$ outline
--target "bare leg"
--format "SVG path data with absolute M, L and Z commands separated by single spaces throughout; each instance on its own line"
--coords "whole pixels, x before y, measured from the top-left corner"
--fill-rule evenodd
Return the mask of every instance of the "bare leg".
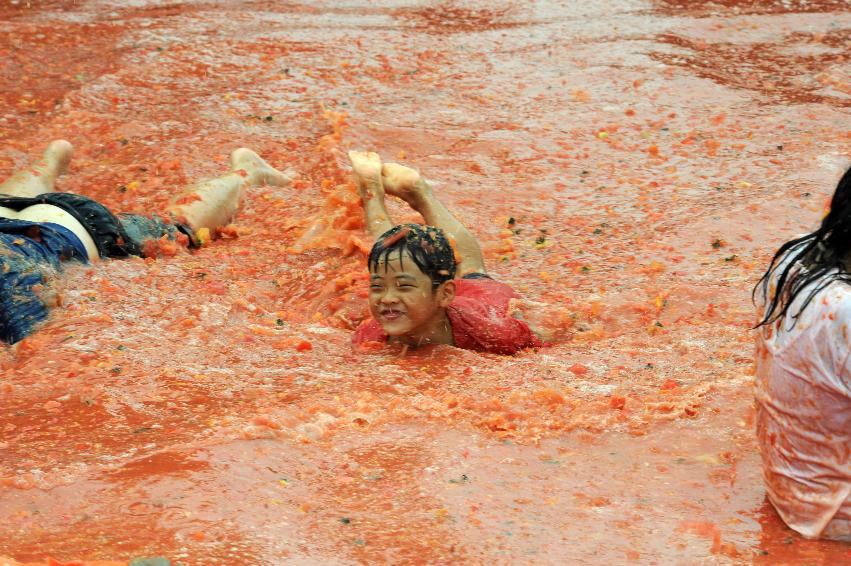
M 21 197 L 33 197 L 46 193 L 55 192 L 55 179 L 66 172 L 73 150 L 72 144 L 64 140 L 54 140 L 49 145 L 42 158 L 31 166 L 16 172 L 0 186 L 0 194 Z M 32 222 L 48 222 L 61 225 L 75 234 L 86 249 L 90 261 L 96 261 L 99 256 L 94 240 L 79 221 L 65 210 L 52 205 L 36 204 L 19 211 L 0 206 L 0 217 L 24 220 Z
M 352 163 L 359 194 L 362 200 L 367 230 L 376 239 L 394 226 L 386 208 L 384 200 L 385 193 L 382 181 L 382 163 L 380 157 L 375 152 L 363 152 L 349 151 L 349 157 Z
M 57 177 L 66 172 L 73 150 L 72 144 L 64 140 L 56 140 L 51 142 L 41 159 L 28 168 L 17 171 L 8 179 L 0 185 L 0 194 L 24 197 L 32 197 L 55 190 L 54 183 Z
M 172 201 L 169 210 L 178 220 L 186 224 L 195 232 L 205 228 L 211 230 L 225 226 L 232 220 L 238 208 L 243 189 L 247 186 L 251 187 L 264 185 L 281 186 L 289 184 L 292 176 L 274 169 L 254 152 L 246 148 L 239 148 L 231 154 L 230 162 L 231 168 L 230 172 L 220 177 L 195 184 L 188 187 Z
M 434 195 L 430 187 L 416 170 L 394 163 L 385 163 L 382 169 L 383 188 L 386 192 L 402 199 L 423 216 L 427 224 L 440 228 L 454 240 L 457 251 L 461 258 L 458 268 L 459 277 L 470 273 L 486 273 L 483 256 L 478 242 L 470 232 Z

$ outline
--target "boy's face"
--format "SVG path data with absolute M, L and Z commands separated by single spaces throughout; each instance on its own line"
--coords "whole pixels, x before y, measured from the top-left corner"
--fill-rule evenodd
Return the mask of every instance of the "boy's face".
M 436 335 L 445 330 L 448 323 L 445 314 L 445 310 L 455 296 L 455 285 L 453 281 L 445 282 L 433 290 L 431 278 L 421 271 L 409 255 L 393 252 L 387 262 L 379 263 L 376 271 L 372 271 L 370 281 L 369 304 L 371 314 L 379 323 L 388 336 L 399 338 L 406 343 L 417 345 L 434 341 Z

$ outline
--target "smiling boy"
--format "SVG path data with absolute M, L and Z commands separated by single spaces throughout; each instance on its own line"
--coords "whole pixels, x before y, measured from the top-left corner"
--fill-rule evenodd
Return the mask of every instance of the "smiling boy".
M 373 319 L 365 322 L 355 331 L 354 343 L 370 341 L 394 342 L 413 347 L 429 344 L 446 344 L 466 349 L 503 354 L 513 354 L 524 348 L 544 345 L 527 323 L 510 315 L 511 301 L 519 298 L 512 288 L 491 278 L 486 272 L 480 247 L 471 233 L 433 194 L 430 187 L 415 170 L 395 163 L 383 163 L 375 152 L 349 152 L 362 202 L 368 231 L 377 239 L 367 259 L 370 276 L 369 306 Z M 428 225 L 406 224 L 394 226 L 385 207 L 385 193 L 399 197 L 423 216 Z

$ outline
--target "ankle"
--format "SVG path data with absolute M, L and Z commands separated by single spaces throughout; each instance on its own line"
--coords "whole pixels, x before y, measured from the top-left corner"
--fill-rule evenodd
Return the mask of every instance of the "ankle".
M 256 184 L 256 178 L 258 173 L 249 167 L 241 167 L 237 165 L 232 168 L 229 172 L 229 175 L 241 181 L 250 185 Z
M 377 199 L 383 200 L 385 197 L 385 190 L 380 180 L 368 178 L 358 178 L 356 182 L 359 194 L 364 201 L 368 200 Z

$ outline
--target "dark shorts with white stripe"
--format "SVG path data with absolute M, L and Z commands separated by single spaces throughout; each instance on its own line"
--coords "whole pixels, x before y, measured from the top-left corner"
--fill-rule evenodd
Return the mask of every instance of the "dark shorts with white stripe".
M 60 271 L 63 261 L 88 262 L 89 258 L 84 245 L 74 233 L 60 225 L 51 223 L 38 223 L 0 217 L 0 340 L 14 344 L 29 335 L 37 325 L 48 317 L 48 309 L 36 290 L 48 283 L 53 276 Z M 177 239 L 178 233 L 185 233 L 192 248 L 198 244 L 188 226 L 170 222 L 156 215 L 146 216 L 131 214 L 114 215 L 108 208 L 89 198 L 69 193 L 47 193 L 31 198 L 0 195 L 0 206 L 19 211 L 36 204 L 49 204 L 63 209 L 79 221 L 91 236 L 101 257 L 124 257 L 142 254 L 146 240 Z

